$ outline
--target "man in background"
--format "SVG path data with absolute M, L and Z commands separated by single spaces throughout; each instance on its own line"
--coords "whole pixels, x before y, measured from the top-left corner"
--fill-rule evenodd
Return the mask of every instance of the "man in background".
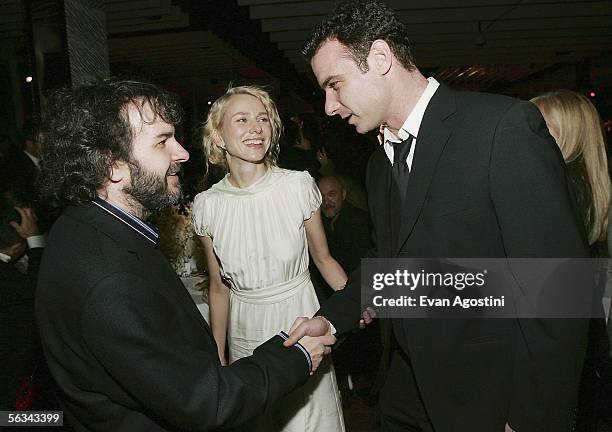
M 30 378 L 35 372 L 37 378 L 45 373 L 35 325 L 34 306 L 35 287 L 40 261 L 45 243 L 44 236 L 39 235 L 36 215 L 30 208 L 17 207 L 12 192 L 4 191 L 0 196 L 0 342 L 0 356 L 3 360 L 3 366 L 0 371 L 0 409 L 7 410 L 33 408 L 34 399 L 26 394 L 33 384 Z M 42 389 L 39 385 L 38 392 L 42 398 Z M 41 398 L 36 402 L 45 402 Z
M 364 211 L 355 207 L 346 201 L 347 190 L 340 178 L 336 176 L 324 176 L 317 183 L 322 196 L 322 209 L 324 226 L 330 251 L 348 273 L 357 267 L 371 245 L 370 223 L 368 214 Z
M 317 183 L 322 196 L 322 203 L 323 223 L 331 255 L 337 260 L 348 274 L 359 267 L 361 258 L 366 256 L 368 251 L 371 247 L 371 228 L 368 213 L 350 204 L 347 200 L 347 190 L 343 182 L 339 177 L 331 175 L 322 177 Z M 379 323 L 375 322 L 363 329 L 352 332 L 333 352 L 334 363 L 340 389 L 343 396 L 343 404 L 349 403 L 355 389 L 369 401 L 380 359 L 380 340 Z M 317 277 L 317 282 L 323 284 L 325 294 L 327 298 L 333 293 L 333 289 L 326 285 L 322 277 Z
M 36 137 L 36 132 L 33 123 L 29 122 L 23 125 L 21 132 L 21 148 L 15 151 L 9 152 L 5 161 L 6 166 L 4 169 L 5 185 L 17 193 L 16 198 L 21 202 L 31 205 L 37 201 L 37 194 L 35 186 L 40 168 L 40 149 Z

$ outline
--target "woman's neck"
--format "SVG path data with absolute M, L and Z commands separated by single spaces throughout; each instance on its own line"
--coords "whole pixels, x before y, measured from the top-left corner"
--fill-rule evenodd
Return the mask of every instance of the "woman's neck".
M 239 160 L 237 161 L 228 160 L 229 172 L 228 181 L 234 186 L 240 188 L 246 188 L 253 184 L 266 174 L 268 168 L 263 162 L 255 164 L 253 163 L 248 163 Z

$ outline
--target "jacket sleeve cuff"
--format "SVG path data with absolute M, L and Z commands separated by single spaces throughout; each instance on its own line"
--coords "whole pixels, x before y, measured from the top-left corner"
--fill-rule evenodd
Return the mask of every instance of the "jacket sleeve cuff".
M 305 356 L 308 364 L 308 368 L 309 372 L 312 372 L 313 366 L 311 357 L 307 350 L 298 342 L 294 345 L 294 346 L 302 351 L 302 352 Z M 282 340 L 286 340 L 289 338 L 288 334 L 283 331 L 282 330 L 279 334 L 279 336 L 284 339 Z

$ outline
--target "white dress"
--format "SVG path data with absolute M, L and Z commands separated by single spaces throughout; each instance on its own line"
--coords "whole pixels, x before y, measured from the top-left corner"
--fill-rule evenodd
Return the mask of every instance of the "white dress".
M 231 284 L 228 341 L 230 363 L 250 355 L 256 347 L 282 330 L 288 331 L 296 316 L 313 316 L 319 306 L 308 270 L 309 257 L 304 223 L 321 205 L 321 195 L 312 177 L 306 172 L 299 172 L 272 167 L 268 169 L 265 175 L 254 184 L 246 188 L 233 187 L 227 177 L 195 197 L 193 208 L 193 227 L 198 235 L 211 237 L 215 252 L 220 261 L 221 273 Z M 329 432 L 344 431 L 342 410 L 331 359 L 327 358 L 323 364 L 304 386 L 293 391 L 268 412 L 247 425 L 247 430 L 298 432 L 321 431 Z

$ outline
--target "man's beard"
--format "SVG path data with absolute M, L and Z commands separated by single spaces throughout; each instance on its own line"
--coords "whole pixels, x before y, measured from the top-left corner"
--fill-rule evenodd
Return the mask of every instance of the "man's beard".
M 131 184 L 123 189 L 124 193 L 142 207 L 145 215 L 159 211 L 164 208 L 177 203 L 181 197 L 180 183 L 177 190 L 173 192 L 168 190 L 167 176 L 171 173 L 178 173 L 180 170 L 180 163 L 172 163 L 165 174 L 161 176 L 148 170 L 137 161 L 131 161 L 130 166 Z
M 335 218 L 338 213 L 338 212 L 335 207 L 331 207 L 327 209 L 325 209 L 323 210 L 323 214 L 326 218 L 331 220 L 331 219 Z

